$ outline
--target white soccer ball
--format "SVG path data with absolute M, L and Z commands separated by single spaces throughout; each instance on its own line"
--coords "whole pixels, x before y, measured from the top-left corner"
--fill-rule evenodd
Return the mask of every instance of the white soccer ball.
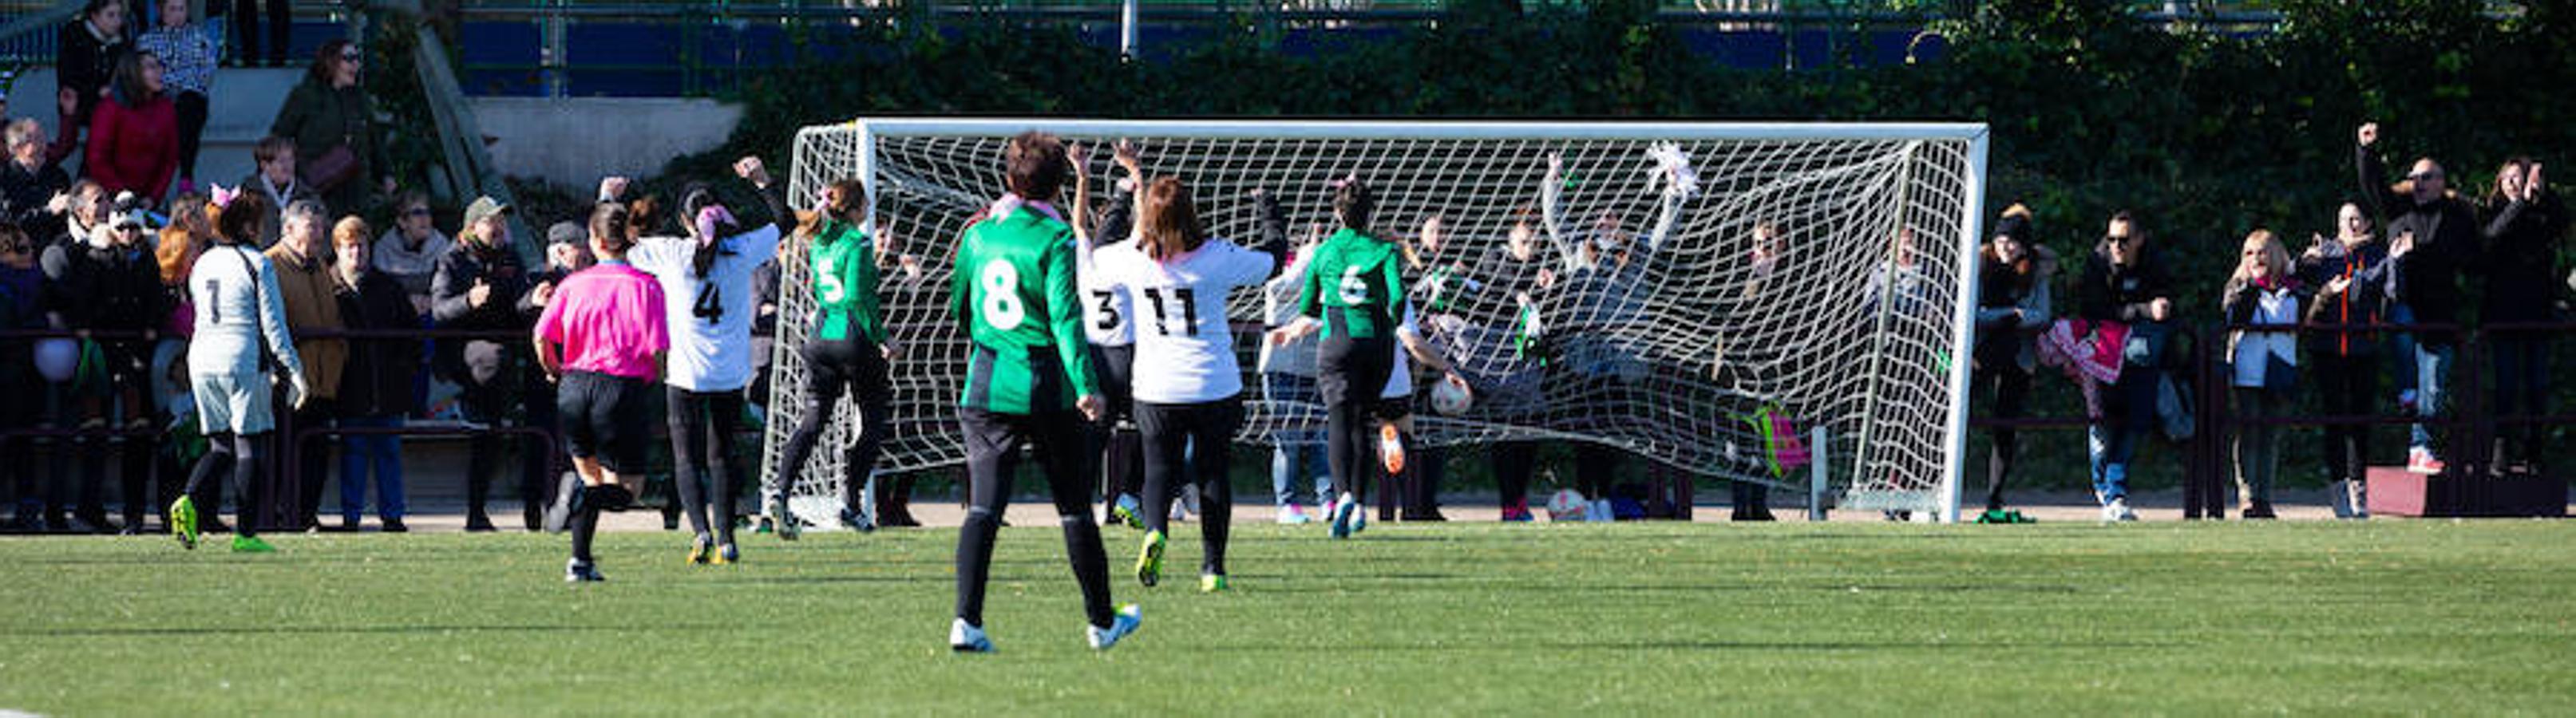
M 1434 411 L 1445 416 L 1458 416 L 1467 411 L 1473 404 L 1473 393 L 1464 386 L 1446 381 L 1434 382 L 1430 395 L 1431 405 Z
M 1583 521 L 1590 508 L 1590 502 L 1579 492 L 1573 489 L 1562 489 L 1551 496 L 1546 504 L 1552 521 L 1567 522 Z

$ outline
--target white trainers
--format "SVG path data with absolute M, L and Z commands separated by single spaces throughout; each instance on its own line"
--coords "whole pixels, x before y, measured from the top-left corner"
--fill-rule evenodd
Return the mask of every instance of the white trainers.
M 960 653 L 990 653 L 994 651 L 994 646 L 981 628 L 967 623 L 962 617 L 953 620 L 949 642 L 953 650 Z
M 1129 604 L 1118 609 L 1109 627 L 1089 626 L 1086 630 L 1088 642 L 1092 649 L 1105 651 L 1113 647 L 1121 640 L 1137 631 L 1141 624 L 1141 612 L 1136 604 Z
M 2351 518 L 2358 520 L 2368 519 L 2370 515 L 2367 503 L 2368 494 L 2366 481 L 2360 480 L 2346 482 L 2347 502 L 2351 508 L 2352 514 Z
M 2133 522 L 2138 520 L 2138 516 L 2126 503 L 2124 498 L 2116 498 L 2106 509 L 2106 513 L 2111 516 L 2111 520 L 2123 522 Z
M 1301 506 L 1293 503 L 1278 507 L 1277 523 L 1283 525 L 1303 525 L 1311 522 L 1313 518 L 1304 511 Z
M 1354 526 L 1360 512 L 1359 503 L 1351 493 L 1344 491 L 1334 503 L 1327 515 L 1332 527 L 1331 536 L 1336 539 L 1345 539 L 1357 530 Z

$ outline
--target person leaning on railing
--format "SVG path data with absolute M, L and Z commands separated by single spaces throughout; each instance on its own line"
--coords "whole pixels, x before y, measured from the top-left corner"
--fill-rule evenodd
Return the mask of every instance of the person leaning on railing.
M 2516 156 L 2499 168 L 2496 185 L 2481 207 L 2487 245 L 2476 267 L 2485 278 L 2485 291 L 2480 317 L 2489 324 L 2545 322 L 2555 319 L 2557 253 L 2570 227 L 2570 217 L 2558 196 L 2547 188 L 2540 163 Z M 2493 331 L 2488 334 L 2495 378 L 2489 413 L 2495 416 L 2536 416 L 2548 413 L 2548 361 L 2552 339 L 2545 333 L 2522 331 Z M 2514 427 L 2501 427 L 2496 450 L 2496 466 L 2539 471 L 2545 425 L 2532 423 Z
M 2129 468 L 2137 443 L 2156 422 L 2156 397 L 2173 318 L 2172 279 L 2160 252 L 2149 242 L 2144 228 L 2129 212 L 2117 212 L 2107 224 L 2106 233 L 2089 258 L 2077 290 L 2082 318 L 2106 326 L 2097 329 L 2096 337 L 2109 341 L 2111 327 L 2120 327 L 2121 368 L 2113 390 L 2105 398 L 2103 413 L 2088 428 L 2089 468 L 2105 520 L 2135 521 L 2135 513 L 2127 504 Z
M 72 184 L 68 174 L 48 158 L 48 148 L 41 123 L 33 119 L 8 120 L 4 133 L 7 156 L 0 164 L 0 221 L 13 224 L 38 242 L 61 234 L 64 213 L 68 206 L 67 192 Z
M 2056 254 L 2039 243 L 2028 208 L 2017 203 L 2004 211 L 1980 256 L 1973 364 L 1973 396 L 1985 397 L 1992 386 L 1990 416 L 2004 420 L 2026 416 L 2026 401 L 2037 364 L 2034 337 L 2052 321 L 2050 284 L 2056 267 Z M 2004 514 L 2004 492 L 2017 459 L 2018 431 L 2007 425 L 1994 427 L 1988 463 L 1987 521 L 2011 521 Z

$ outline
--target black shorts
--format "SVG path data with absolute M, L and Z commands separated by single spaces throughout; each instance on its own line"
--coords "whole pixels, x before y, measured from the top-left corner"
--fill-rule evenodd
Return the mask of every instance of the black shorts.
M 650 435 L 647 381 L 584 371 L 569 371 L 561 381 L 556 404 L 561 416 L 563 433 L 570 454 L 576 458 L 597 458 L 607 470 L 624 475 L 643 472 Z

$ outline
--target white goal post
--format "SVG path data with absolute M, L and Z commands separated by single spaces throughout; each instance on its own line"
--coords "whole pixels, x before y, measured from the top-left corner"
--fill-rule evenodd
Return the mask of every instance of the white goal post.
M 902 346 L 880 474 L 961 464 L 954 409 L 968 347 L 946 311 L 949 263 L 966 219 L 1001 194 L 1001 147 L 1010 136 L 1036 129 L 1090 146 L 1095 211 L 1116 199 L 1108 147 L 1122 138 L 1142 145 L 1148 175 L 1175 175 L 1189 184 L 1211 234 L 1251 246 L 1263 238 L 1252 191 L 1278 199 L 1297 243 L 1330 221 L 1331 181 L 1356 175 L 1379 193 L 1374 235 L 1412 245 L 1421 261 L 1406 277 L 1426 337 L 1476 385 L 1477 401 L 1456 417 L 1416 404 L 1420 435 L 1450 446 L 1541 439 L 1599 442 L 1702 476 L 1799 488 L 1810 483 L 1799 450 L 1824 466 L 1839 508 L 1914 510 L 1957 521 L 1965 453 L 1971 336 L 1988 133 L 1983 124 L 864 118 L 798 132 L 789 201 L 803 209 L 829 181 L 858 177 L 869 193 L 870 224 L 889 235 L 898 256 L 880 289 L 892 341 Z M 777 454 L 803 412 L 804 364 L 796 351 L 812 328 L 806 266 L 785 256 L 763 473 L 778 472 Z M 1247 391 L 1243 442 L 1266 443 L 1320 427 L 1323 413 L 1307 396 L 1267 396 L 1253 358 L 1264 310 L 1258 290 L 1231 298 Z M 855 424 L 845 401 L 809 466 L 791 484 L 795 512 L 824 526 L 838 507 L 840 451 Z

